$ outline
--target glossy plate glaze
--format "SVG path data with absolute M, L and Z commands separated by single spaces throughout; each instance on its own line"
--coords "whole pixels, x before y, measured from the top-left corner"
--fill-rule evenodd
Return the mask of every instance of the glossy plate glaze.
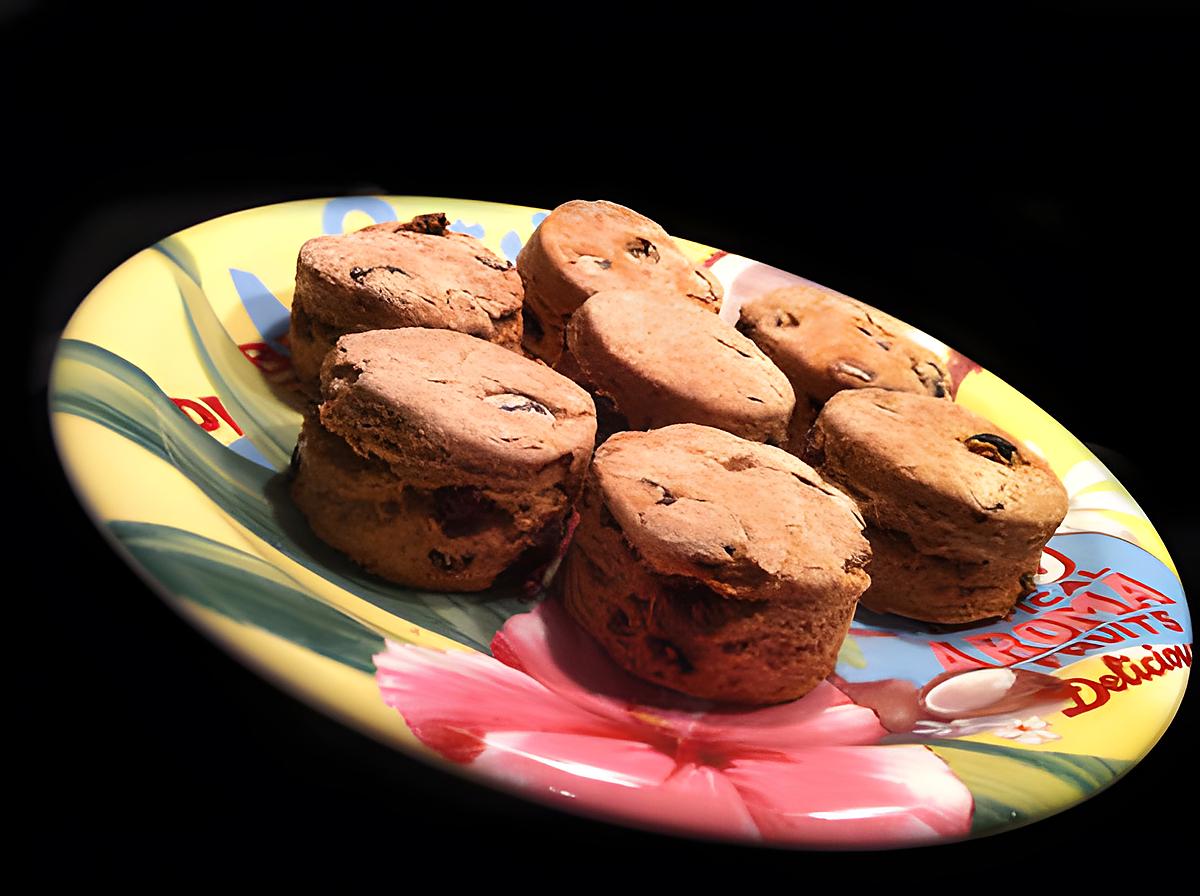
M 1005 383 L 923 333 L 911 334 L 947 360 L 955 399 L 1011 431 L 1048 460 L 1070 491 L 1070 513 L 1044 554 L 1037 587 L 1006 620 L 967 630 L 935 631 L 860 610 L 830 680 L 799 702 L 744 711 L 679 697 L 626 676 L 549 600 L 519 591 L 464 595 L 415 592 L 371 577 L 319 542 L 289 503 L 283 481 L 301 421 L 285 343 L 297 251 L 306 238 L 438 210 L 511 261 L 545 213 L 524 207 L 432 198 L 355 197 L 287 203 L 233 214 L 185 230 L 132 257 L 94 289 L 67 326 L 52 371 L 51 412 L 60 455 L 80 498 L 106 536 L 173 607 L 233 654 L 298 697 L 387 743 L 487 783 L 570 811 L 674 833 L 806 848 L 902 846 L 990 834 L 1062 811 L 1115 781 L 1147 752 L 1166 729 L 1181 700 L 1191 664 L 1190 619 L 1176 570 L 1154 529 L 1127 492 L 1079 441 Z M 689 256 L 708 265 L 726 288 L 726 320 L 746 297 L 802 278 L 682 240 Z

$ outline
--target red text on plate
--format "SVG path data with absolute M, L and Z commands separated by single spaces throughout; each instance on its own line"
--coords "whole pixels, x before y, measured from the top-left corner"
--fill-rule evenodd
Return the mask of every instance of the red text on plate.
M 220 428 L 220 422 L 217 415 L 229 425 L 240 437 L 244 432 L 227 411 L 218 397 L 214 396 L 201 397 L 199 401 L 187 398 L 172 398 L 173 402 L 191 419 L 205 430 L 210 432 Z

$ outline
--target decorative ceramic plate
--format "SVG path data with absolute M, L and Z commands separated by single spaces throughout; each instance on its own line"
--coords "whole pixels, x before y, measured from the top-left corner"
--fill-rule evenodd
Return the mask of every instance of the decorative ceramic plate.
M 290 504 L 283 483 L 301 420 L 285 342 L 297 251 L 307 238 L 438 210 L 511 261 L 545 213 L 522 207 L 443 199 L 354 197 L 289 203 L 232 214 L 185 230 L 132 257 L 94 289 L 68 325 L 54 361 L 50 403 L 59 452 L 80 498 L 109 540 L 173 607 L 233 654 L 300 698 L 383 741 L 478 780 L 570 811 L 673 833 L 810 848 L 902 846 L 990 834 L 1059 812 L 1111 784 L 1143 756 L 1164 732 L 1182 699 L 1191 661 L 1189 616 L 1176 570 L 1148 519 L 1108 470 L 1062 427 L 1006 384 L 923 333 L 910 334 L 946 359 L 955 399 L 1018 436 L 1047 460 L 1069 489 L 1071 511 L 1045 551 L 1035 588 L 1006 619 L 965 630 L 940 631 L 859 610 L 830 679 L 800 701 L 742 711 L 680 698 L 627 677 L 566 617 L 555 599 L 515 590 L 469 595 L 409 591 L 368 575 L 317 540 Z M 726 320 L 746 297 L 802 278 L 682 240 L 687 255 L 709 266 L 726 288 Z

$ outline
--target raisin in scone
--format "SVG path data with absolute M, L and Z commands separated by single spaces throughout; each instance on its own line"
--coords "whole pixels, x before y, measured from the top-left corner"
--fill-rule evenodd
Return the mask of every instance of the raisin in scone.
M 569 612 L 623 668 L 640 677 L 700 698 L 756 704 L 780 702 L 803 696 L 832 672 L 858 598 L 870 581 L 863 569 L 870 551 L 855 504 L 804 463 L 784 451 L 704 426 L 680 424 L 646 432 L 620 432 L 598 448 L 587 476 L 578 525 L 564 561 L 561 589 Z
M 408 222 L 387 222 L 346 234 L 321 236 L 307 241 L 299 252 L 289 335 L 293 364 L 300 385 L 315 398 L 321 364 L 340 335 L 378 329 L 413 327 L 455 330 L 520 352 L 522 290 L 519 276 L 511 263 L 499 258 L 472 236 L 450 231 L 444 214 L 421 215 Z
M 574 200 L 555 208 L 539 225 L 517 256 L 517 267 L 524 289 L 524 345 L 527 351 L 551 366 L 571 371 L 569 357 L 564 360 L 565 330 L 569 317 L 594 293 L 607 289 L 631 289 L 684 297 L 716 313 L 722 296 L 720 284 L 703 268 L 688 260 L 659 225 L 636 212 L 611 202 Z
M 548 368 L 486 341 L 452 331 L 405 328 L 342 336 L 324 362 L 321 375 L 323 402 L 305 420 L 298 447 L 298 464 L 292 484 L 292 497 L 318 536 L 373 573 L 405 585 L 436 590 L 475 591 L 488 588 L 500 574 L 518 561 L 549 560 L 563 538 L 564 523 L 579 492 L 594 442 L 595 416 L 592 400 L 582 388 Z
M 870 565 L 871 585 L 861 600 L 865 607 L 925 621 L 954 624 L 1005 615 L 1028 588 L 1029 576 L 1036 574 L 1043 546 L 1066 515 L 1068 499 L 1063 485 L 1044 460 L 983 417 L 959 405 L 930 396 L 871 388 L 840 392 L 827 401 L 810 434 L 805 459 L 854 498 L 866 519 L 873 557 Z
M 815 284 L 789 286 L 752 299 L 742 306 L 736 328 L 755 342 L 787 376 L 795 391 L 796 405 L 790 428 L 789 450 L 799 453 L 805 436 L 825 402 L 842 390 L 872 387 L 949 398 L 949 382 L 944 363 L 931 351 L 901 334 L 905 328 L 893 318 L 851 298 Z
M 619 429 L 652 429 L 676 423 L 694 423 L 719 428 L 744 438 L 782 446 L 794 405 L 793 391 L 785 376 L 754 344 L 728 324 L 684 298 L 669 296 L 654 298 L 636 290 L 606 290 L 592 295 L 570 319 L 566 340 L 579 371 L 575 379 L 595 394 L 598 405 L 607 402 L 624 423 Z

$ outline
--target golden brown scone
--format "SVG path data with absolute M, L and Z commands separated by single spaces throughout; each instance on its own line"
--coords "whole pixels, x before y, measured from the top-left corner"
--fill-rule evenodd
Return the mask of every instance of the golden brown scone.
M 1068 511 L 1064 487 L 1045 461 L 989 421 L 959 405 L 929 396 L 871 388 L 839 392 L 827 402 L 810 434 L 806 460 L 855 498 L 868 524 L 868 535 L 879 563 L 870 567 L 872 586 L 862 598 L 866 607 L 928 621 L 953 623 L 1004 615 L 1026 589 L 1021 576 L 1036 574 L 1042 549 Z
M 567 330 L 568 347 L 580 371 L 577 381 L 608 401 L 625 422 L 621 429 L 652 429 L 676 423 L 693 423 L 716 427 L 751 440 L 782 446 L 794 404 L 793 389 L 778 368 L 751 342 L 718 317 L 682 298 L 670 296 L 655 297 L 631 290 L 606 290 L 591 296 L 571 318 Z
M 524 289 L 525 349 L 556 369 L 564 362 L 565 330 L 569 317 L 592 295 L 605 289 L 628 289 L 685 297 L 714 312 L 720 309 L 721 285 L 705 269 L 690 262 L 658 224 L 628 208 L 606 201 L 572 200 L 553 210 L 540 224 L 517 256 L 517 267 Z M 564 372 L 571 372 L 568 359 Z
M 404 328 L 342 336 L 322 367 L 322 405 L 305 420 L 291 494 L 317 535 L 377 575 L 414 587 L 458 591 L 483 590 L 529 550 L 549 556 L 562 540 L 563 524 L 580 489 L 595 436 L 594 406 L 586 391 L 548 368 L 491 343 L 451 331 Z
M 948 378 L 942 361 L 932 352 L 900 334 L 905 328 L 894 318 L 842 294 L 812 283 L 778 289 L 743 304 L 737 327 L 763 350 L 787 376 L 796 394 L 796 409 L 790 428 L 789 450 L 799 454 L 804 438 L 824 403 L 841 390 L 872 387 L 949 398 Z
M 300 250 L 291 315 L 290 344 L 293 366 L 302 388 L 316 397 L 320 365 L 340 335 L 386 328 L 420 327 L 460 331 L 520 352 L 522 288 L 516 270 L 471 236 L 450 231 L 444 214 L 418 216 L 409 222 L 386 222 L 348 234 L 320 236 L 306 242 Z
M 567 609 L 625 669 L 636 675 L 698 697 L 746 703 L 770 703 L 794 699 L 808 692 L 832 671 L 857 600 L 870 581 L 862 568 L 870 556 L 861 521 L 852 501 L 798 459 L 780 450 L 704 426 L 681 424 L 650 431 L 618 433 L 598 448 L 586 481 L 579 522 L 564 563 L 563 588 Z

